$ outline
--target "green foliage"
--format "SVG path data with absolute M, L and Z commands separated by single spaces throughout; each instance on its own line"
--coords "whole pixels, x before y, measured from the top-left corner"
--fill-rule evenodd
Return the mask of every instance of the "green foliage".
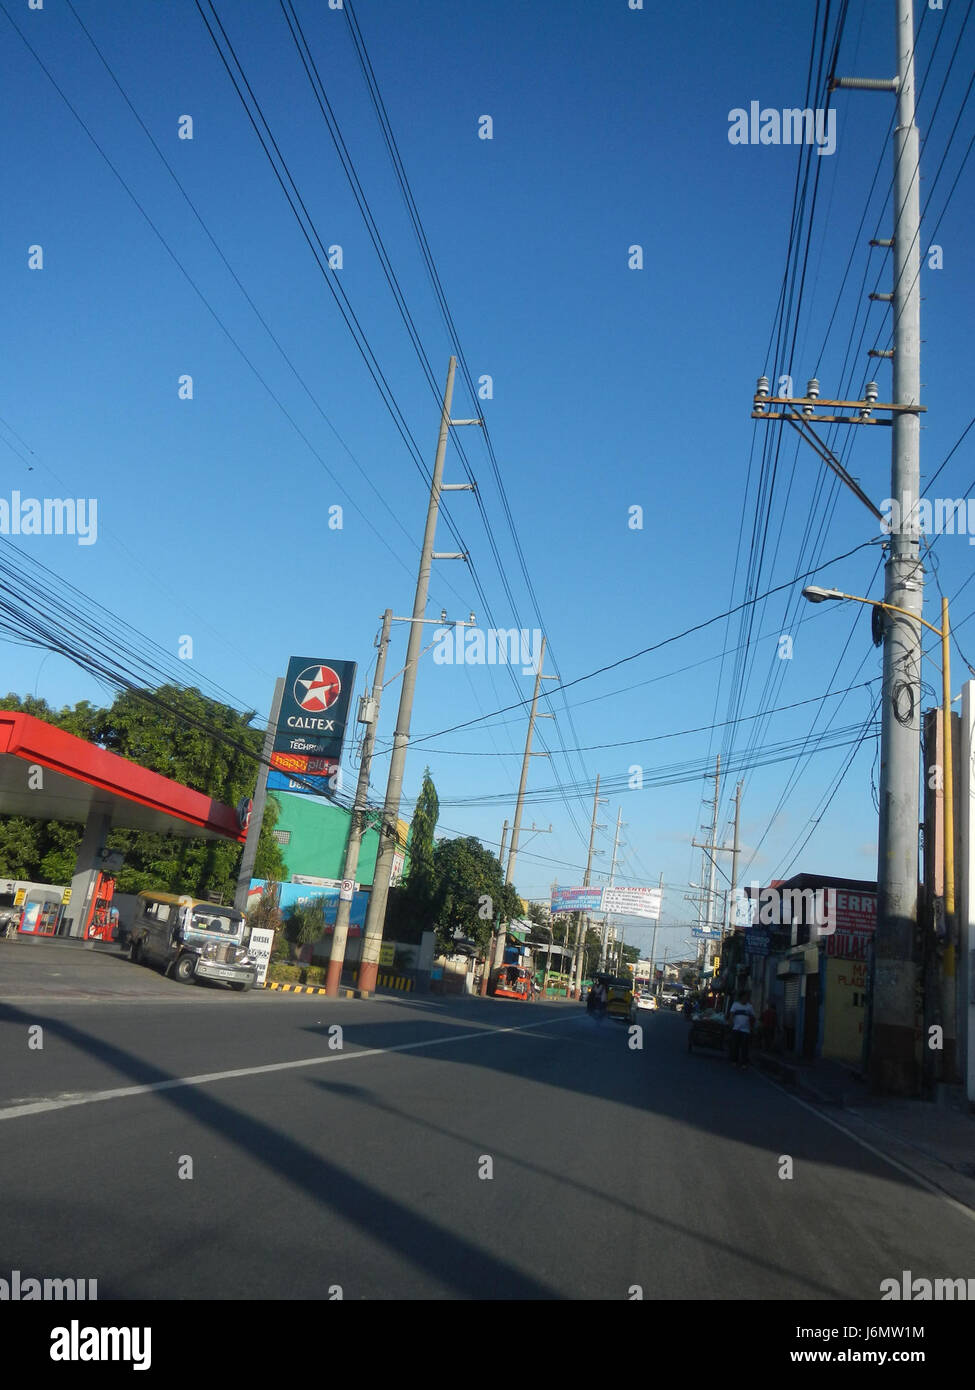
M 149 693 L 123 692 L 108 709 L 100 709 L 85 701 L 57 712 L 42 699 L 9 694 L 0 700 L 0 708 L 28 713 L 229 805 L 252 793 L 263 738 L 260 730 L 249 727 L 254 713 L 243 714 L 205 697 L 199 690 L 164 685 Z M 108 838 L 108 848 L 123 852 L 126 863 L 117 876 L 118 892 L 131 893 L 150 888 L 205 897 L 212 892 L 232 902 L 241 850 L 237 842 L 188 839 L 117 829 Z M 28 821 L 14 817 L 0 817 L 0 871 L 7 876 L 56 883 L 70 881 L 82 829 L 74 823 Z M 256 868 L 258 876 L 279 880 L 286 877 L 286 868 L 272 833 L 280 805 L 269 797 L 259 841 Z M 214 736 L 214 729 L 226 735 L 232 743 Z
M 314 897 L 309 902 L 293 906 L 284 926 L 285 935 L 292 944 L 299 947 L 320 941 L 325 936 L 326 928 L 325 907 L 323 897 Z
M 403 939 L 419 939 L 420 933 L 430 927 L 429 919 L 434 893 L 434 834 L 439 813 L 439 798 L 427 767 L 416 804 L 410 830 L 410 867 L 404 882 L 395 893 L 395 905 L 392 916 L 388 919 L 390 932 Z
M 512 887 L 504 883 L 502 868 L 496 856 L 485 849 L 474 836 L 439 842 L 435 847 L 433 869 L 433 890 L 431 902 L 431 924 L 435 926 L 438 951 L 449 954 L 452 950 L 454 938 L 459 935 L 473 939 L 482 953 L 487 950 L 495 921 L 499 914 L 503 922 L 520 915 L 520 900 Z
M 269 930 L 274 933 L 271 947 L 270 958 L 277 956 L 283 943 L 286 958 L 290 956 L 290 948 L 283 935 L 283 916 L 279 907 L 280 883 L 268 881 L 263 886 L 258 902 L 247 913 L 247 930 Z
M 410 846 L 410 869 L 407 879 L 407 887 L 416 884 L 422 892 L 430 883 L 433 872 L 434 850 L 434 836 L 439 815 L 439 800 L 428 766 L 425 770 L 420 793 L 416 803 L 411 825 Z
M 301 966 L 287 964 L 280 961 L 273 961 L 269 964 L 267 978 L 277 983 L 301 983 L 303 971 Z

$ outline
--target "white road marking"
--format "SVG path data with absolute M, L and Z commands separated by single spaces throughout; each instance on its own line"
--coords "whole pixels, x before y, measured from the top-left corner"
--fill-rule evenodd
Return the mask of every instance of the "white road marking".
M 59 1097 L 0 1108 L 0 1121 L 83 1105 L 208 1084 L 223 1080 L 260 1075 L 425 1048 L 505 1033 L 515 1033 L 552 1025 L 565 1021 L 579 1022 L 578 1014 L 563 1020 L 548 1019 L 519 1026 L 479 1029 L 466 1033 L 379 1048 L 368 1048 L 272 1064 L 267 1064 L 100 1091 L 63 1094 Z

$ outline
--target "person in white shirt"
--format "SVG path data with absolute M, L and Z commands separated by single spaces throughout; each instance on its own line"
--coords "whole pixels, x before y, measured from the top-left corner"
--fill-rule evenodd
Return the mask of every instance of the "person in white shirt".
M 729 1015 L 732 1024 L 731 1043 L 731 1060 L 740 1069 L 746 1068 L 748 1064 L 749 1045 L 751 1034 L 756 1018 L 755 1012 L 750 1002 L 750 992 L 742 991 L 731 1008 Z

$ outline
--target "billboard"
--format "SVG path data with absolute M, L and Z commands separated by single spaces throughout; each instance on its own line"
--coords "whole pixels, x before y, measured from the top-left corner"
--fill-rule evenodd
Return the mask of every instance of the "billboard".
M 614 887 L 604 887 L 602 894 L 602 910 L 607 913 L 635 916 L 659 921 L 662 901 L 662 889 L 658 887 Z
M 603 889 L 600 887 L 581 887 L 565 888 L 553 887 L 551 898 L 551 913 L 571 911 L 601 911 Z
M 331 781 L 339 767 L 356 671 L 356 662 L 293 656 L 289 661 L 281 707 L 276 727 L 268 781 L 268 789 L 324 795 L 335 789 Z

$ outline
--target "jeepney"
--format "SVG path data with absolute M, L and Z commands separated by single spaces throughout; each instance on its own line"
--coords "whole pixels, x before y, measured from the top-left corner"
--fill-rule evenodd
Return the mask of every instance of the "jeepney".
M 135 963 L 159 967 L 183 983 L 206 979 L 220 981 L 241 992 L 249 989 L 256 983 L 256 964 L 244 946 L 245 918 L 236 908 L 209 903 L 189 896 L 142 891 L 138 896 L 137 914 L 129 933 L 130 959 Z

